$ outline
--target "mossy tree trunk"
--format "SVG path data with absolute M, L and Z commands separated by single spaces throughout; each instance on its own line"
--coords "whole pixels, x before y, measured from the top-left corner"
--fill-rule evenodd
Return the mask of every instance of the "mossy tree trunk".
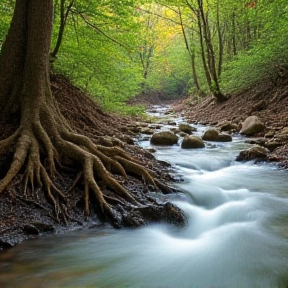
M 19 117 L 19 127 L 13 134 L 0 142 L 0 155 L 12 150 L 14 155 L 9 169 L 6 175 L 0 182 L 0 193 L 4 191 L 14 178 L 20 173 L 24 173 L 24 194 L 33 195 L 35 189 L 41 187 L 47 197 L 54 206 L 57 218 L 61 215 L 67 196 L 64 192 L 59 190 L 53 182 L 55 176 L 63 158 L 67 158 L 81 167 L 77 180 L 83 180 L 85 205 L 85 217 L 89 216 L 89 204 L 91 195 L 96 199 L 103 212 L 113 221 L 114 214 L 112 205 L 108 204 L 110 197 L 106 197 L 98 186 L 98 180 L 103 185 L 124 199 L 135 205 L 139 205 L 132 195 L 119 184 L 115 179 L 110 171 L 114 171 L 124 176 L 128 170 L 144 177 L 145 181 L 155 185 L 154 180 L 144 168 L 132 160 L 131 156 L 118 148 L 110 148 L 97 145 L 88 138 L 74 132 L 61 113 L 57 104 L 51 93 L 49 75 L 49 59 L 53 12 L 53 0 L 16 0 L 14 14 L 8 35 L 0 56 L 0 104 L 2 121 L 11 121 L 11 117 Z

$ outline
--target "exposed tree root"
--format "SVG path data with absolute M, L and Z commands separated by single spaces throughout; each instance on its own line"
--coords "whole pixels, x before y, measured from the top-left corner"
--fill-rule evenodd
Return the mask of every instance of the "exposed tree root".
M 78 185 L 83 185 L 83 196 L 85 204 L 84 213 L 86 220 L 90 213 L 90 205 L 91 197 L 95 199 L 102 212 L 110 218 L 112 218 L 112 222 L 117 220 L 113 211 L 113 205 L 128 203 L 132 206 L 141 207 L 141 205 L 134 196 L 121 185 L 113 176 L 114 173 L 122 176 L 123 179 L 127 178 L 127 173 L 135 175 L 142 179 L 145 185 L 152 185 L 157 188 L 155 181 L 148 171 L 137 160 L 118 147 L 105 147 L 101 145 L 97 145 L 85 136 L 77 134 L 59 124 L 54 122 L 54 117 L 49 116 L 42 122 L 46 125 L 42 125 L 40 121 L 32 123 L 28 126 L 21 125 L 14 134 L 0 142 L 0 154 L 7 153 L 12 146 L 14 150 L 14 156 L 10 167 L 6 175 L 0 182 L 0 193 L 4 191 L 16 175 L 23 172 L 23 177 L 24 189 L 23 193 L 25 198 L 32 198 L 37 197 L 35 191 L 40 188 L 45 191 L 46 197 L 54 207 L 57 220 L 66 219 L 68 215 L 67 208 L 69 205 L 67 195 Z M 79 169 L 76 179 L 70 188 L 63 192 L 54 184 L 53 179 L 57 176 L 58 178 L 57 167 L 61 170 L 61 164 L 65 158 L 71 159 L 69 160 L 78 165 Z M 102 192 L 106 189 L 113 192 L 116 197 L 108 196 Z

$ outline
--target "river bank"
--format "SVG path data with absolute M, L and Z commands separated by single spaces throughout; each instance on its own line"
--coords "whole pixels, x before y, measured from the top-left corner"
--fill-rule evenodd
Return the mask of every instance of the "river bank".
M 241 124 L 248 116 L 255 115 L 264 123 L 266 127 L 264 131 L 252 137 L 262 138 L 263 141 L 271 141 L 277 138 L 281 138 L 279 142 L 281 145 L 271 152 L 268 158 L 272 162 L 278 163 L 279 167 L 288 168 L 288 135 L 287 131 L 288 123 L 288 78 L 285 74 L 283 77 L 278 79 L 277 82 L 272 82 L 271 79 L 262 79 L 257 83 L 241 92 L 232 95 L 228 95 L 228 100 L 222 103 L 218 103 L 210 96 L 203 99 L 197 99 L 190 97 L 174 102 L 172 110 L 176 113 L 181 113 L 186 117 L 188 122 L 193 123 L 201 123 L 215 126 L 219 123 L 226 121 L 234 123 L 241 129 Z

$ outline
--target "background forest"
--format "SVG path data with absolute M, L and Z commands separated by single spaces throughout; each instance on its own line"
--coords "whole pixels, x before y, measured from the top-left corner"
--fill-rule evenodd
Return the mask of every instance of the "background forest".
M 225 100 L 225 96 L 248 87 L 263 77 L 268 77 L 275 84 L 279 76 L 288 70 L 288 5 L 287 0 L 258 0 L 253 1 L 243 0 L 183 0 L 155 1 L 127 0 L 123 1 L 105 0 L 100 1 L 84 0 L 55 0 L 53 40 L 51 55 L 51 62 L 53 73 L 64 74 L 77 86 L 87 90 L 105 109 L 125 113 L 139 113 L 142 107 L 129 107 L 125 105 L 126 101 L 133 96 L 141 94 L 161 95 L 173 99 L 185 96 L 191 96 L 193 101 L 197 101 L 208 94 L 213 94 L 219 102 Z M 5 40 L 15 3 L 10 0 L 2 0 L 0 4 L 0 48 Z

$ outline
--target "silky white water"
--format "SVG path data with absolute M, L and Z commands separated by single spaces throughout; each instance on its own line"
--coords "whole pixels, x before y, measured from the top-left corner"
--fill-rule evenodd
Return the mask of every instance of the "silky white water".
M 166 197 L 184 211 L 187 218 L 187 225 L 183 228 L 160 224 L 132 230 L 116 230 L 107 228 L 102 230 L 78 231 L 64 235 L 59 235 L 26 242 L 12 249 L 0 254 L 0 287 L 72 287 L 119 288 L 123 287 L 132 288 L 212 288 L 229 287 L 250 288 L 287 288 L 288 281 L 288 173 L 267 165 L 255 165 L 251 163 L 239 163 L 234 161 L 240 150 L 247 146 L 240 137 L 235 136 L 232 143 L 218 143 L 207 148 L 192 150 L 182 150 L 180 146 L 160 147 L 156 153 L 157 158 L 172 163 L 176 174 L 183 176 L 183 181 L 177 184 L 177 188 L 184 193 Z M 143 141 L 142 146 L 149 145 Z

